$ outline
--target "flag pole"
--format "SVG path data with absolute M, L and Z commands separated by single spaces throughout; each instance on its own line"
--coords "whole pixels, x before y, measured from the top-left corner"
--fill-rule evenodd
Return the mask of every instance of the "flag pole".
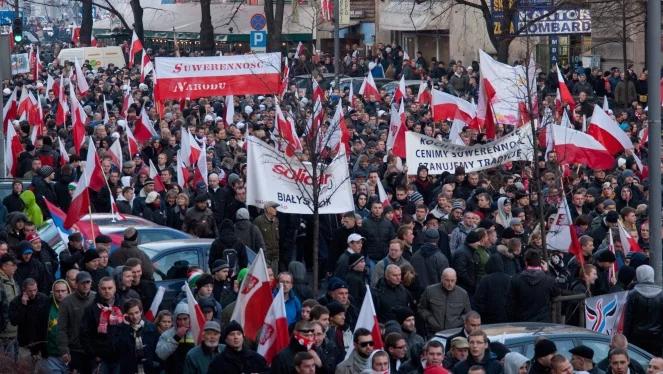
M 86 188 L 86 192 L 88 195 L 88 208 L 90 219 L 90 233 L 92 237 L 92 242 L 94 243 L 96 240 L 94 230 L 94 225 L 92 213 L 90 197 L 89 188 Z
M 103 167 L 100 167 L 106 185 L 109 190 L 109 199 L 112 198 L 113 191 L 111 189 L 108 180 L 105 173 L 103 169 Z M 111 200 L 111 208 L 112 222 L 116 222 L 116 218 L 113 205 Z

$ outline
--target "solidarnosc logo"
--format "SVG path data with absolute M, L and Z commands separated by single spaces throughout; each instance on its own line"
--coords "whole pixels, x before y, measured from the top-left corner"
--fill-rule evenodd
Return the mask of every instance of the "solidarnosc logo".
M 305 168 L 289 168 L 288 166 L 281 164 L 277 164 L 273 166 L 272 171 L 277 174 L 284 177 L 292 182 L 296 182 L 301 183 L 305 185 L 313 185 L 313 178 Z M 332 174 L 324 173 L 318 176 L 318 181 L 320 186 L 325 186 L 331 183 L 332 179 Z

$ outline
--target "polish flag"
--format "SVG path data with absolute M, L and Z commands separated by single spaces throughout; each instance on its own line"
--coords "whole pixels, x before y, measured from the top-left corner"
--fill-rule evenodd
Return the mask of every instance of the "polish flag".
M 300 41 L 297 46 L 295 52 L 293 59 L 296 61 L 300 58 L 298 57 L 304 53 L 304 47 L 301 41 Z
M 432 100 L 432 96 L 427 81 L 422 81 L 420 85 L 418 90 L 417 101 L 420 105 L 430 105 Z
M 358 93 L 363 96 L 365 100 L 369 100 L 372 98 L 376 101 L 380 99 L 380 94 L 378 90 L 371 72 L 369 70 L 368 76 L 363 80 L 362 84 Z
M 626 255 L 631 252 L 642 252 L 642 250 L 637 242 L 635 238 L 630 235 L 623 225 L 622 222 L 618 222 L 620 242 L 621 242 L 624 254 Z
M 103 123 L 106 125 L 110 122 L 107 104 L 108 103 L 105 98 L 105 95 L 103 95 L 103 104 L 104 114 Z
M 58 91 L 54 88 L 55 84 L 55 81 L 51 75 L 49 74 L 48 73 L 46 84 L 46 94 L 52 90 L 53 90 L 55 96 L 57 97 L 58 93 L 55 91 Z
M 330 123 L 329 136 L 327 143 L 327 147 L 337 152 L 340 150 L 340 145 L 343 144 L 346 151 L 350 149 L 349 140 L 350 142 L 351 135 L 346 125 L 341 100 L 339 100 L 333 117 Z
M 140 74 L 141 72 L 140 81 L 142 83 L 144 83 L 145 79 L 150 73 L 154 71 L 154 66 L 149 56 L 145 51 L 144 49 L 143 52 L 141 60 L 141 69 Z
M 552 224 L 546 235 L 546 242 L 549 250 L 557 250 L 573 254 L 577 257 L 578 261 L 583 262 L 582 250 L 578 240 L 575 228 L 572 222 L 570 213 L 567 202 L 565 197 L 562 197 Z
M 111 163 L 116 166 L 119 170 L 122 170 L 123 157 L 122 152 L 122 148 L 120 143 L 120 139 L 118 137 L 112 144 L 109 149 L 109 155 L 111 158 Z
M 17 87 L 15 87 L 3 108 L 3 133 L 7 135 L 8 128 L 8 124 L 10 124 L 13 120 L 17 119 L 18 102 L 17 99 Z
M 380 202 L 382 203 L 383 207 L 389 206 L 390 202 L 388 196 L 380 179 L 378 177 L 377 183 L 378 197 Z
M 402 75 L 399 84 L 396 88 L 392 101 L 392 105 L 394 103 L 400 104 L 401 100 L 406 98 L 406 89 L 404 75 Z
M 151 322 L 153 322 L 158 312 L 166 290 L 163 286 L 159 286 L 157 292 L 149 309 L 145 314 L 145 319 Z
M 26 85 L 23 85 L 21 92 L 21 95 L 18 101 L 17 110 L 17 117 L 19 120 L 26 119 L 28 114 L 31 103 L 29 97 L 29 92 L 27 89 Z
M 72 120 L 73 130 L 73 141 L 76 153 L 80 155 L 80 149 L 84 141 L 86 132 L 85 127 L 87 120 L 87 115 L 84 111 L 82 106 L 78 100 L 75 94 L 73 84 L 69 84 L 70 98 L 70 107 Z
M 288 90 L 289 78 L 289 71 L 290 69 L 288 63 L 288 59 L 289 58 L 285 57 L 285 62 L 283 67 L 281 85 L 280 96 L 283 97 L 287 91 Z
M 69 163 L 70 160 L 69 155 L 64 145 L 64 141 L 59 137 L 58 138 L 59 150 L 60 156 L 60 160 L 62 165 Z
M 206 148 L 206 144 L 207 143 L 203 142 L 202 147 L 197 160 L 194 166 L 194 180 L 195 184 L 202 182 L 208 187 L 208 174 L 207 161 Z
M 55 119 L 56 121 L 56 125 L 61 127 L 65 125 L 66 121 L 66 116 L 69 111 L 69 106 L 65 98 L 64 91 L 64 80 L 61 74 L 58 86 L 58 106 Z
M 152 137 L 157 137 L 158 135 L 147 113 L 145 106 L 143 105 L 141 109 L 140 117 L 135 120 L 134 125 L 134 134 L 136 139 L 139 143 L 144 144 L 148 142 Z
M 355 332 L 360 328 L 364 328 L 371 332 L 374 344 L 374 349 L 381 349 L 384 347 L 381 336 L 380 328 L 372 298 L 370 287 L 367 284 L 366 288 L 366 292 L 355 326 Z M 346 358 L 350 356 L 354 348 L 347 350 Z
M 284 298 L 283 286 L 281 285 L 266 315 L 258 340 L 258 345 L 257 352 L 264 357 L 269 365 L 275 356 L 282 350 L 289 346 L 288 324 Z
M 152 159 L 150 159 L 149 162 L 149 176 L 153 181 L 154 179 L 155 191 L 157 192 L 161 192 L 165 190 L 165 187 L 161 179 L 159 172 L 153 163 Z
M 132 67 L 134 63 L 134 59 L 136 54 L 143 51 L 143 46 L 134 29 L 133 33 L 131 43 L 130 45 L 128 67 L 130 68 Z
M 439 90 L 433 89 L 432 92 L 432 109 L 434 121 L 443 121 L 457 118 L 467 124 L 472 123 L 476 116 L 476 106 L 468 101 L 463 99 Z
M 181 289 L 185 292 L 186 296 L 188 311 L 190 318 L 190 328 L 194 341 L 198 342 L 202 341 L 203 335 L 203 331 L 206 320 L 203 312 L 200 306 L 196 300 L 189 286 L 188 282 L 185 282 Z
M 261 247 L 258 254 L 250 266 L 248 272 L 241 285 L 231 319 L 236 321 L 243 327 L 245 335 L 248 339 L 253 341 L 256 339 L 258 332 L 264 321 L 273 299 L 263 250 Z
M 234 96 L 232 95 L 227 95 L 225 98 L 225 122 L 227 126 L 228 126 L 234 123 Z
M 392 106 L 391 113 L 390 124 L 388 136 L 386 144 L 386 149 L 388 152 L 390 149 L 392 154 L 401 158 L 406 158 L 405 147 L 405 133 L 407 129 L 405 112 L 404 111 L 404 102 L 401 100 L 398 112 Z
M 619 126 L 602 108 L 597 105 L 595 105 L 590 123 L 587 129 L 587 133 L 604 146 L 612 155 L 616 155 L 626 150 L 632 150 L 634 146 L 629 137 Z
M 312 79 L 312 98 L 313 102 L 319 101 L 320 102 L 324 101 L 324 91 L 319 85 L 316 79 Z
M 131 94 L 131 90 L 128 90 L 124 92 L 123 97 L 123 103 L 121 112 L 121 116 L 125 119 L 127 118 L 129 108 L 134 102 L 133 96 Z
M 614 158 L 606 149 L 603 145 L 590 136 L 582 132 L 567 127 L 552 125 L 552 134 L 555 152 L 557 153 L 559 162 L 573 164 L 578 163 L 586 165 L 593 169 L 609 170 L 613 167 L 615 162 Z
M 20 137 L 16 132 L 12 123 L 7 127 L 5 150 L 5 161 L 7 173 L 9 177 L 18 177 L 17 173 L 19 156 L 24 150 Z
M 77 58 L 75 59 L 75 63 L 76 79 L 77 87 L 81 96 L 87 95 L 86 94 L 89 89 L 89 86 L 85 76 L 83 73 L 81 66 Z
M 97 191 L 107 185 L 103 175 L 101 164 L 94 145 L 94 141 L 90 138 L 87 153 L 86 163 L 73 195 L 71 203 L 64 224 L 65 229 L 69 229 L 83 217 L 89 213 L 90 209 L 90 200 L 88 188 Z
M 276 114 L 275 119 L 274 128 L 272 134 L 276 147 L 280 151 L 285 153 L 287 157 L 292 157 L 297 152 L 301 152 L 303 148 L 299 138 L 298 138 L 294 122 L 289 118 L 284 115 L 278 102 L 275 107 Z
M 190 166 L 196 164 L 197 161 L 202 150 L 193 136 L 186 127 L 184 128 L 181 137 L 181 144 L 180 148 L 183 159 L 186 166 Z
M 562 104 L 565 105 L 569 105 L 572 109 L 576 106 L 572 95 L 563 77 L 559 68 L 556 63 L 556 71 L 558 83 L 558 87 Z
M 607 113 L 610 110 L 608 101 L 607 96 L 606 94 L 604 97 L 602 109 Z
M 613 228 L 609 227 L 608 236 L 609 240 L 608 245 L 608 250 L 612 252 L 614 254 L 616 254 L 614 242 L 614 239 L 612 233 Z M 616 280 L 617 275 L 618 271 L 618 266 L 617 261 L 615 261 L 612 267 L 610 267 L 608 275 L 610 281 L 611 280 Z
M 184 165 L 183 160 L 181 155 L 181 151 L 177 151 L 176 169 L 177 179 L 178 185 L 184 189 L 187 185 L 190 175 L 188 168 Z
M 138 150 L 139 148 L 138 143 L 130 127 L 128 125 L 124 127 L 124 128 L 126 132 L 128 149 L 130 154 L 130 158 L 133 158 L 139 152 Z

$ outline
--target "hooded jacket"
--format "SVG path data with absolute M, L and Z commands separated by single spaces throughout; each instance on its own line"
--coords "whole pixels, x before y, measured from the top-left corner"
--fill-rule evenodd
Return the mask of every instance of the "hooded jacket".
M 504 266 L 501 255 L 497 253 L 490 256 L 486 266 L 486 275 L 479 281 L 474 298 L 474 303 L 476 310 L 480 313 L 483 324 L 508 322 L 508 310 L 507 306 L 511 277 L 504 272 Z
M 35 194 L 31 190 L 27 190 L 21 193 L 20 197 L 24 204 L 24 208 L 23 212 L 27 215 L 28 219 L 32 222 L 38 227 L 42 225 L 44 221 L 43 215 L 41 209 L 37 203 Z
M 50 298 L 41 292 L 38 292 L 33 300 L 28 300 L 26 305 L 23 304 L 20 296 L 13 299 L 10 305 L 9 312 L 9 316 L 11 323 L 17 326 L 17 336 L 20 347 L 28 347 L 33 354 L 41 353 L 46 358 L 46 346 L 48 322 L 48 316 L 50 308 Z
M 440 282 L 442 272 L 449 266 L 449 261 L 436 245 L 432 243 L 424 243 L 414 254 L 410 260 L 411 265 L 413 266 L 417 275 L 417 280 L 422 288 Z
M 519 370 L 523 365 L 529 361 L 529 359 L 521 354 L 517 352 L 510 352 L 505 355 L 504 361 L 504 374 L 519 374 Z
M 629 293 L 627 297 L 623 331 L 625 336 L 634 344 L 649 350 L 652 344 L 661 347 L 661 338 L 663 338 L 663 320 L 661 317 L 663 314 L 663 290 L 654 284 L 654 271 L 652 267 L 648 265 L 641 265 L 636 270 L 636 277 L 638 282 L 633 289 Z
M 551 302 L 552 298 L 560 294 L 560 290 L 555 283 L 555 279 L 542 271 L 537 269 L 528 269 L 511 278 L 511 286 L 509 299 L 511 308 L 510 313 L 510 320 L 521 322 L 552 322 L 551 307 Z
M 165 331 L 160 335 L 155 352 L 159 359 L 163 360 L 166 373 L 182 373 L 187 353 L 196 345 L 191 330 L 187 331 L 185 336 L 180 338 L 176 334 L 177 329 L 175 324 L 171 328 Z M 173 313 L 174 321 L 179 314 L 188 314 L 188 308 L 186 303 L 178 303 Z
M 262 234 L 256 225 L 255 225 L 249 221 L 248 217 L 245 219 L 238 219 L 235 223 L 234 228 L 235 234 L 242 243 L 250 248 L 256 252 L 258 252 L 261 248 L 265 249 L 265 243 Z
M 237 252 L 237 269 L 241 269 L 248 266 L 248 259 L 245 245 L 237 238 L 232 221 L 225 219 L 220 226 L 218 237 L 211 243 L 208 264 L 211 269 L 214 262 L 218 259 L 228 260 L 223 256 L 223 250 L 231 248 Z
M 147 279 L 153 279 L 154 268 L 151 260 L 143 251 L 138 248 L 138 244 L 136 240 L 128 240 L 124 239 L 121 244 L 120 248 L 112 253 L 110 257 L 110 264 L 114 267 L 123 266 L 129 258 L 139 258 L 141 261 L 141 265 L 143 273 L 143 277 Z
M 72 351 L 80 353 L 84 352 L 80 339 L 81 322 L 86 308 L 94 302 L 96 293 L 92 291 L 84 297 L 77 292 L 72 293 L 64 299 L 60 305 L 60 312 L 58 318 L 58 333 L 57 340 L 59 352 L 59 356 L 70 353 Z

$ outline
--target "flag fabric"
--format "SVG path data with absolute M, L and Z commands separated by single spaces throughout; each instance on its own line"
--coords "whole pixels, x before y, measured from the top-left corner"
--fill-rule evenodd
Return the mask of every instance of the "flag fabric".
M 80 39 L 80 26 L 76 26 L 71 29 L 72 36 L 71 40 L 73 45 L 76 46 L 78 46 Z
M 350 109 L 354 107 L 355 106 L 354 101 L 354 84 L 350 84 L 348 96 L 347 98 L 348 102 L 348 106 Z
M 298 57 L 304 53 L 304 47 L 301 41 L 300 41 L 297 46 L 295 52 L 293 59 L 295 61 L 296 61 L 300 58 Z
M 225 122 L 227 126 L 229 126 L 234 123 L 234 96 L 232 95 L 227 95 L 225 98 Z
M 24 149 L 19 135 L 17 133 L 12 123 L 7 127 L 5 150 L 5 164 L 8 177 L 18 177 L 17 172 L 19 164 L 18 160 L 20 155 Z
M 386 144 L 387 153 L 390 149 L 392 154 L 402 159 L 406 157 L 405 138 L 405 133 L 407 129 L 405 112 L 404 111 L 404 102 L 401 98 L 400 106 L 397 112 L 393 106 L 391 110 L 390 126 Z
M 558 207 L 558 210 L 554 217 L 554 220 L 546 235 L 546 243 L 549 250 L 557 250 L 575 255 L 581 266 L 584 264 L 584 260 L 581 247 L 578 241 L 576 230 L 573 224 L 567 202 L 565 197 L 562 197 Z
M 23 85 L 21 92 L 21 95 L 18 101 L 17 110 L 17 118 L 22 119 L 26 119 L 29 111 L 30 101 L 29 96 L 29 92 L 26 85 Z
M 333 117 L 330 123 L 330 127 L 328 130 L 328 138 L 326 141 L 326 146 L 338 153 L 342 143 L 347 151 L 351 148 L 349 143 L 351 136 L 346 124 L 342 106 L 342 101 L 339 100 Z
M 202 151 L 200 147 L 194 137 L 189 131 L 189 130 L 185 128 L 181 135 L 181 144 L 180 148 L 183 159 L 184 164 L 187 166 L 195 165 L 197 162 Z
M 83 73 L 81 66 L 77 58 L 75 60 L 76 82 L 78 90 L 81 96 L 87 95 L 86 94 L 89 89 L 89 86 L 86 78 L 84 74 Z
M 290 68 L 288 64 L 288 59 L 286 55 L 284 62 L 284 64 L 282 72 L 282 76 L 280 94 L 282 98 L 288 90 L 289 78 L 289 72 Z
M 55 86 L 55 81 L 53 77 L 49 74 L 47 75 L 46 86 L 46 91 L 45 89 L 46 95 L 52 90 L 54 91 L 54 94 L 57 98 L 58 93 L 55 91 L 57 91 L 54 86 Z
M 87 119 L 87 115 L 84 111 L 82 106 L 78 100 L 76 96 L 74 91 L 73 84 L 69 84 L 70 98 L 70 107 L 73 127 L 72 134 L 74 146 L 77 154 L 80 155 L 80 150 L 85 138 L 85 126 Z
M 558 86 L 559 91 L 561 100 L 563 106 L 569 105 L 572 109 L 576 106 L 572 95 L 565 81 L 557 64 L 555 64 L 557 74 Z
M 366 292 L 355 326 L 355 332 L 360 328 L 364 328 L 371 332 L 374 344 L 374 349 L 383 349 L 384 346 L 382 341 L 379 323 L 376 314 L 370 287 L 366 284 Z M 350 348 L 346 354 L 346 358 L 350 356 L 354 348 Z
M 206 320 L 203 312 L 200 306 L 196 300 L 189 286 L 188 282 L 184 282 L 182 289 L 186 293 L 186 298 L 187 306 L 190 318 L 190 328 L 194 341 L 198 342 L 202 341 L 202 335 L 204 326 Z
M 382 203 L 383 207 L 389 206 L 390 202 L 388 196 L 380 179 L 378 177 L 376 189 L 377 187 L 379 201 Z
M 74 191 L 71 202 L 64 224 L 64 228 L 70 228 L 84 216 L 89 213 L 90 207 L 90 199 L 88 189 L 99 191 L 102 187 L 106 186 L 106 182 L 103 176 L 101 165 L 93 140 L 90 138 L 87 153 L 86 163 L 81 176 Z
M 430 105 L 432 100 L 432 98 L 430 90 L 428 86 L 428 82 L 426 81 L 422 81 L 419 87 L 416 101 L 421 105 Z
M 111 163 L 116 166 L 119 170 L 122 170 L 123 165 L 123 161 L 122 148 L 120 143 L 120 139 L 118 137 L 111 145 L 109 149 L 109 155 L 111 158 Z
M 127 139 L 127 144 L 130 155 L 129 154 L 130 158 L 138 154 L 138 150 L 139 148 L 138 143 L 131 129 L 127 124 L 125 128 Z
M 122 118 L 126 119 L 128 114 L 128 110 L 131 105 L 134 104 L 134 100 L 130 90 L 126 90 L 123 94 L 123 102 L 122 109 L 120 113 L 122 117 Z
M 110 121 L 109 115 L 108 111 L 107 102 L 104 94 L 103 97 L 103 103 L 104 115 L 103 122 L 106 126 Z
M 395 104 L 400 104 L 401 100 L 406 98 L 406 90 L 404 74 L 403 76 L 402 74 L 399 84 L 394 92 L 394 95 L 392 101 L 392 106 L 395 102 Z
M 194 172 L 194 180 L 196 184 L 203 182 L 207 187 L 208 183 L 208 175 L 207 160 L 206 145 L 204 141 L 202 145 L 201 151 L 198 156 L 197 163 L 196 161 Z
M 140 80 L 141 83 L 144 83 L 145 79 L 148 75 L 154 71 L 154 66 L 149 56 L 146 52 L 147 51 L 143 50 L 141 61 Z
M 154 182 L 154 187 L 156 192 L 161 192 L 165 190 L 165 187 L 161 179 L 159 172 L 155 166 L 151 158 L 149 161 L 149 176 Z
M 15 87 L 3 108 L 3 133 L 7 135 L 8 124 L 12 122 L 13 120 L 17 119 L 18 104 L 17 95 L 17 87 Z
M 622 332 L 622 328 L 626 302 L 629 290 L 620 292 L 612 293 L 585 299 L 585 314 L 586 328 L 592 331 L 608 335 L 612 335 Z
M 283 287 L 282 284 L 273 300 L 264 320 L 258 341 L 258 345 L 257 352 L 264 357 L 269 365 L 275 356 L 289 345 L 289 340 L 288 325 L 284 297 Z
M 144 104 L 141 109 L 140 115 L 134 123 L 134 135 L 137 141 L 143 144 L 147 143 L 152 137 L 159 137 L 154 127 L 152 122 L 149 117 L 146 109 Z
M 68 237 L 72 232 L 72 230 L 67 229 L 64 227 L 64 223 L 66 215 L 60 208 L 53 203 L 48 200 L 49 199 L 44 198 L 44 201 L 51 217 L 51 219 L 57 231 L 60 238 L 65 244 L 68 243 Z
M 330 21 L 333 19 L 334 9 L 334 1 L 332 0 L 321 0 L 321 11 L 322 19 L 325 21 Z
M 631 252 L 642 252 L 642 250 L 634 237 L 630 235 L 623 225 L 622 222 L 618 222 L 619 232 L 619 236 L 623 251 L 624 255 L 628 255 Z
M 616 155 L 626 150 L 632 150 L 634 146 L 626 132 L 623 131 L 619 126 L 602 108 L 595 104 L 590 123 L 587 129 L 587 133 L 590 135 L 605 147 L 611 155 Z
M 66 116 L 69 111 L 69 106 L 65 98 L 64 91 L 64 79 L 62 74 L 61 74 L 58 86 L 58 106 L 55 119 L 56 121 L 56 126 L 61 127 L 65 125 L 66 121 Z
M 280 151 L 285 153 L 287 157 L 292 157 L 297 152 L 301 152 L 303 149 L 301 142 L 297 135 L 294 122 L 289 118 L 285 116 L 279 104 L 276 102 L 275 109 L 276 113 L 274 127 L 272 134 L 276 147 Z
M 130 44 L 128 67 L 130 68 L 133 66 L 135 57 L 136 54 L 143 51 L 143 46 L 134 29 L 132 36 L 131 44 Z
M 432 109 L 434 121 L 446 121 L 446 120 L 458 118 L 469 125 L 476 116 L 476 109 L 474 105 L 468 101 L 445 92 L 434 89 L 432 91 Z
M 380 94 L 373 77 L 371 71 L 369 71 L 367 77 L 365 77 L 363 82 L 358 93 L 363 96 L 365 100 L 369 100 L 372 98 L 377 101 L 380 97 Z
M 609 153 L 603 145 L 590 136 L 582 132 L 567 127 L 554 125 L 551 126 L 554 148 L 560 163 L 565 163 L 573 164 L 578 163 L 586 165 L 593 169 L 607 170 L 613 168 L 616 159 Z
M 58 143 L 59 147 L 60 159 L 62 165 L 69 163 L 70 158 L 68 153 L 64 145 L 64 141 L 59 137 L 58 138 Z
M 242 282 L 231 319 L 237 321 L 244 329 L 245 336 L 252 341 L 256 339 L 258 332 L 264 321 L 273 299 L 270 286 L 270 280 L 267 271 L 267 267 L 262 247 L 258 254 L 249 267 L 248 273 Z
M 177 152 L 176 169 L 177 179 L 178 185 L 184 189 L 186 189 L 188 180 L 190 175 L 189 170 L 185 164 L 184 165 L 183 159 L 181 154 L 181 150 Z
M 159 286 L 156 294 L 149 309 L 145 314 L 145 319 L 151 322 L 153 322 L 159 310 L 159 307 L 163 299 L 166 290 L 163 286 Z
M 609 107 L 607 95 L 605 95 L 603 100 L 603 104 L 602 108 L 607 114 L 610 109 Z

